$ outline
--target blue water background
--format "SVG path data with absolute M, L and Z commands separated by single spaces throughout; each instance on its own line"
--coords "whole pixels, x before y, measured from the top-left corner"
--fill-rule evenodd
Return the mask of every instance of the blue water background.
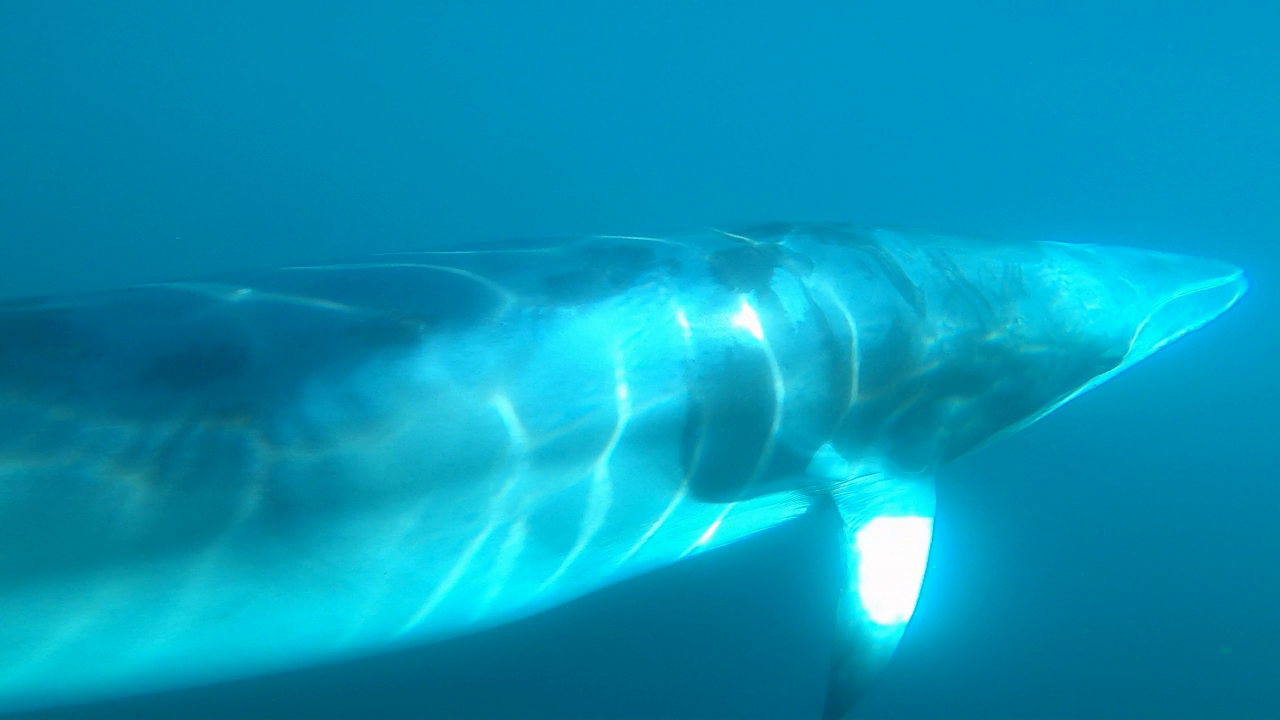
M 1276 471 L 1280 365 L 1280 5 L 1265 0 L 1204 2 L 752 2 L 94 2 L 62 1 L 0 3 L 0 297 L 67 291 L 511 235 L 648 231 L 756 219 L 848 219 L 995 235 L 1122 243 L 1217 256 L 1248 268 L 1255 289 L 1225 317 L 1016 437 L 957 464 L 941 477 L 937 539 L 918 613 L 893 664 L 861 705 L 866 718 L 1280 717 L 1280 472 Z M 500 631 L 415 652 L 290 675 L 54 713 L 50 717 L 816 717 L 821 705 L 833 556 L 822 527 L 801 523 Z

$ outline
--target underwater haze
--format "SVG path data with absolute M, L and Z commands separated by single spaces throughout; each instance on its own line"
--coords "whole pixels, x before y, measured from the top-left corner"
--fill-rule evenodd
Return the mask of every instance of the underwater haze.
M 941 471 L 934 545 L 917 611 L 892 662 L 859 705 L 861 718 L 1280 718 L 1280 474 L 1277 470 L 1280 314 L 1280 5 L 1270 2 L 792 2 L 83 2 L 0 3 L 0 300 L 507 237 L 586 233 L 634 234 L 757 220 L 841 220 L 1015 238 L 1120 244 L 1220 258 L 1245 268 L 1253 290 L 1220 319 L 1016 435 Z M 422 649 L 233 683 L 32 714 L 41 718 L 819 718 L 823 707 L 838 557 L 820 518 L 809 517 L 520 622 Z

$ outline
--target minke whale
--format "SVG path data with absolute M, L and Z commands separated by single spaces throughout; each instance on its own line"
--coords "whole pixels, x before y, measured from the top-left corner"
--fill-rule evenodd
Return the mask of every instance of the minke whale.
M 530 615 L 604 586 L 763 531 L 820 506 L 840 514 L 841 593 L 834 618 L 827 715 L 845 717 L 871 676 L 887 661 L 912 614 L 930 547 L 935 475 L 943 465 L 1030 424 L 1228 310 L 1248 289 L 1243 271 L 1225 262 L 1121 247 L 1037 241 L 1005 242 L 840 224 L 780 222 L 651 237 L 593 236 L 476 244 L 381 255 L 350 263 L 307 266 L 0 304 L 0 711 L 18 711 L 196 685 L 359 656 L 463 634 Z

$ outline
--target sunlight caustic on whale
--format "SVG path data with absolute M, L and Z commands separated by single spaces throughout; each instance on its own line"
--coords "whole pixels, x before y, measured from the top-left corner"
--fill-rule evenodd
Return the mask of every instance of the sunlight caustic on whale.
M 827 703 L 828 716 L 843 716 L 896 645 L 914 610 L 927 560 L 935 510 L 933 478 L 947 463 L 1031 423 L 1224 312 L 1247 291 L 1243 272 L 1223 262 L 1135 249 L 1029 241 L 1003 242 L 828 223 L 769 223 L 660 236 L 590 236 L 470 245 L 0 305 L 0 711 L 22 710 L 202 684 L 359 656 L 472 632 L 513 620 L 825 508 L 839 515 L 840 572 Z

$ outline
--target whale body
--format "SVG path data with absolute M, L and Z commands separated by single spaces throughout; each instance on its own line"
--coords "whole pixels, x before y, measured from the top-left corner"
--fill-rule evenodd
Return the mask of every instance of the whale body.
M 777 223 L 658 236 L 589 236 L 475 244 L 0 305 L 0 711 L 24 710 L 196 685 L 358 656 L 472 632 L 533 614 L 604 586 L 776 526 L 819 506 L 839 511 L 844 577 L 835 618 L 827 713 L 842 717 L 893 650 L 910 618 L 925 568 L 934 514 L 933 478 L 944 464 L 1025 426 L 1228 310 L 1248 289 L 1241 269 L 1219 261 L 1128 248 L 1035 241 L 1007 242 L 832 223 Z

